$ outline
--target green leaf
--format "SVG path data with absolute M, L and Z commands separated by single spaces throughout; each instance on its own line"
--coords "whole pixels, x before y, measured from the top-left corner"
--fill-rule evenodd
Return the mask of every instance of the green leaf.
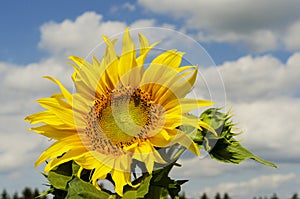
M 73 180 L 69 182 L 68 195 L 67 193 L 66 199 L 87 199 L 85 198 L 94 199 L 115 199 L 116 197 L 116 195 L 111 195 L 103 191 L 101 191 L 97 189 L 90 183 L 84 181 L 76 177 L 75 176 Z
M 67 162 L 56 167 L 49 172 L 47 177 L 50 183 L 54 188 L 67 191 L 68 182 L 72 179 L 72 162 Z
M 80 166 L 73 161 L 72 162 L 72 174 L 73 176 L 77 176 L 78 172 L 80 168 Z
M 150 182 L 150 186 L 148 194 L 144 197 L 147 199 L 158 198 L 166 198 L 168 194 L 169 195 L 170 195 L 172 199 L 176 198 L 178 195 L 181 189 L 181 185 L 186 182 L 188 181 L 186 180 L 181 180 L 177 181 L 172 179 L 168 176 L 170 171 L 175 164 L 171 162 L 171 164 L 161 169 L 156 170 L 152 173 L 152 177 Z
M 123 199 L 141 198 L 145 198 L 143 197 L 148 193 L 149 189 L 150 181 L 152 177 L 152 175 L 149 175 L 142 179 L 142 180 L 138 188 L 134 189 L 133 188 L 125 192 L 123 196 Z

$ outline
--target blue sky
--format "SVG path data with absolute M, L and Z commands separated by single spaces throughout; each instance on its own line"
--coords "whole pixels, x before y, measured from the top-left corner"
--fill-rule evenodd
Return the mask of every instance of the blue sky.
M 183 168 L 173 172 L 174 177 L 192 179 L 184 187 L 190 197 L 195 197 L 205 191 L 212 197 L 216 191 L 228 191 L 235 198 L 250 198 L 254 195 L 270 195 L 275 191 L 284 199 L 296 192 L 300 193 L 299 148 L 300 136 L 297 123 L 300 107 L 299 90 L 300 58 L 300 13 L 300 2 L 296 0 L 282 1 L 278 0 L 270 1 L 249 0 L 241 1 L 236 0 L 222 1 L 189 0 L 185 1 L 173 0 L 104 1 L 97 0 L 51 1 L 11 1 L 2 2 L 0 9 L 1 36 L 0 41 L 0 73 L 1 93 L 0 102 L 2 106 L 0 113 L 0 188 L 7 188 L 11 193 L 26 186 L 45 188 L 42 184 L 46 182 L 39 173 L 43 167 L 34 168 L 33 163 L 38 156 L 49 144 L 48 140 L 36 134 L 27 132 L 28 125 L 22 121 L 25 116 L 40 109 L 35 100 L 49 95 L 58 89 L 41 77 L 45 75 L 51 75 L 61 80 L 68 88 L 72 88 L 70 81 L 71 69 L 66 63 L 69 55 L 86 56 L 92 48 L 98 45 L 103 34 L 111 36 L 121 32 L 127 26 L 131 26 L 133 37 L 140 29 L 152 42 L 162 39 L 161 48 L 175 48 L 187 52 L 186 56 L 188 61 L 196 64 L 210 58 L 202 54 L 201 44 L 211 57 L 216 66 L 201 67 L 202 83 L 197 94 L 204 98 L 212 97 L 218 104 L 232 106 L 238 126 L 245 132 L 241 137 L 244 145 L 259 155 L 278 164 L 280 169 L 268 168 L 250 161 L 237 165 L 230 165 L 219 163 L 208 158 L 194 158 L 189 156 L 182 160 Z

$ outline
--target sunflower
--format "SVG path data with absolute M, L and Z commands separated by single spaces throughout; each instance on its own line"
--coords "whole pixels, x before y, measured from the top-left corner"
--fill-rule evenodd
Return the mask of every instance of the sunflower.
M 115 190 L 118 195 L 123 196 L 123 186 L 128 185 L 133 186 L 131 178 L 131 165 L 134 160 L 142 162 L 149 173 L 153 171 L 154 163 L 166 163 L 159 150 L 178 143 L 199 156 L 199 150 L 189 135 L 179 129 L 178 126 L 192 126 L 200 129 L 201 127 L 212 130 L 206 123 L 194 117 L 188 116 L 190 111 L 199 107 L 212 105 L 210 101 L 186 98 L 185 97 L 192 89 L 198 72 L 196 66 L 180 66 L 184 53 L 176 50 L 168 50 L 155 57 L 149 64 L 144 63 L 149 52 L 157 43 L 150 45 L 146 37 L 139 33 L 139 53 L 138 53 L 127 28 L 122 37 L 122 52 L 120 56 L 116 54 L 114 46 L 116 40 L 111 41 L 108 37 L 103 36 L 106 46 L 106 51 L 101 61 L 94 56 L 91 62 L 75 56 L 70 57 L 74 71 L 72 78 L 75 90 L 71 94 L 56 78 L 46 77 L 58 85 L 61 91 L 48 98 L 39 99 L 38 102 L 45 110 L 24 118 L 32 124 L 44 123 L 29 129 L 56 141 L 41 154 L 35 164 L 36 166 L 48 160 L 45 169 L 46 173 L 55 167 L 66 162 L 73 160 L 81 167 L 78 173 L 79 178 L 83 169 L 94 170 L 89 180 L 99 189 L 98 180 L 105 179 L 109 173 L 115 185 Z

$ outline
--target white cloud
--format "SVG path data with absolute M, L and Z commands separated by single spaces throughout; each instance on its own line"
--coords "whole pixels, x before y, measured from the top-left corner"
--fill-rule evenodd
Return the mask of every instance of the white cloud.
M 2 85 L 6 87 L 15 91 L 18 90 L 24 91 L 24 92 L 29 90 L 34 91 L 40 91 L 48 82 L 41 78 L 47 75 L 54 76 L 59 79 L 62 79 L 64 83 L 68 83 L 69 86 L 71 82 L 64 79 L 70 79 L 70 77 L 66 78 L 66 73 L 69 75 L 73 69 L 67 63 L 68 59 L 66 58 L 63 60 L 55 58 L 50 58 L 41 61 L 37 63 L 32 63 L 25 66 L 7 66 L 6 69 L 7 73 L 1 73 L 4 77 L 1 79 Z
M 284 39 L 285 47 L 290 50 L 300 50 L 300 41 L 299 37 L 300 33 L 300 20 L 293 24 L 288 28 L 285 37 L 284 35 Z
M 260 29 L 262 30 L 256 30 L 250 33 L 242 33 L 234 32 L 234 30 L 229 30 L 226 32 L 216 32 L 212 34 L 204 34 L 204 32 L 200 31 L 198 32 L 197 37 L 201 42 L 219 42 L 240 43 L 244 43 L 249 49 L 250 50 L 256 52 L 263 52 L 276 49 L 278 46 L 278 42 L 279 42 L 276 34 L 270 30 Z
M 300 135 L 298 131 L 298 125 L 297 121 L 300 117 L 300 99 L 286 99 L 270 100 L 248 103 L 234 104 L 234 111 L 235 117 L 234 119 L 245 132 L 242 137 L 245 140 L 241 143 L 243 144 L 257 153 L 270 160 L 270 159 L 276 163 L 282 163 L 284 162 L 295 163 L 299 162 L 298 143 L 300 143 Z
M 283 63 L 278 59 L 270 55 L 268 55 L 257 57 L 248 56 L 242 57 L 235 61 L 226 62 L 216 68 L 212 67 L 208 68 L 202 68 L 201 71 L 204 78 L 209 80 L 215 76 L 215 70 L 219 71 L 224 82 L 228 101 L 233 102 L 248 102 L 267 99 L 271 100 L 282 97 L 292 97 L 300 93 L 300 83 L 298 80 L 298 74 L 300 74 L 300 69 L 298 66 L 300 59 L 300 53 L 296 53 L 289 57 L 286 63 Z M 210 90 L 224 94 L 221 88 L 219 82 L 215 84 L 212 80 L 208 86 Z M 217 98 L 223 97 L 222 95 Z
M 136 5 L 128 2 L 125 3 L 121 5 L 115 5 L 111 6 L 110 11 L 113 14 L 119 12 L 125 13 L 124 12 L 125 10 L 125 12 L 127 11 L 132 12 L 136 10 Z
M 214 41 L 218 42 L 243 43 L 248 46 L 251 50 L 258 51 L 265 51 L 279 48 L 284 30 L 288 28 L 290 24 L 300 19 L 300 15 L 298 10 L 300 4 L 298 0 L 284 1 L 276 0 L 271 3 L 267 1 L 261 1 L 257 0 L 253 1 L 248 0 L 243 2 L 236 0 L 225 1 L 219 0 L 215 1 L 195 0 L 182 1 L 178 0 L 173 1 L 167 0 L 138 0 L 139 4 L 143 6 L 150 11 L 172 17 L 184 19 L 184 26 L 186 29 L 197 30 L 199 31 L 199 39 L 203 41 Z M 299 41 L 298 37 L 293 37 L 293 39 Z
M 293 183 L 291 181 L 295 180 L 296 176 L 293 172 L 288 174 L 280 174 L 268 175 L 264 175 L 254 178 L 251 179 L 247 181 L 233 182 L 221 183 L 216 185 L 212 187 L 204 187 L 200 193 L 204 193 L 204 192 L 211 196 L 215 195 L 216 191 L 216 190 L 229 193 L 233 198 L 248 198 L 257 194 L 261 192 L 262 191 L 266 192 L 270 194 L 275 191 L 273 190 L 277 190 L 276 192 L 280 191 L 279 188 L 285 184 L 289 184 Z
M 202 179 L 207 179 L 219 176 L 225 173 L 228 174 L 237 174 L 241 175 L 243 173 L 250 172 L 254 170 L 252 169 L 258 168 L 262 168 L 263 166 L 258 164 L 255 162 L 251 161 L 239 164 L 229 164 L 217 161 L 202 153 L 200 157 L 195 157 L 194 154 L 192 158 L 183 158 L 179 159 L 178 163 L 179 163 L 183 166 L 181 167 L 175 167 L 170 174 L 176 178 L 183 179 L 183 178 Z
M 102 35 L 106 35 L 112 38 L 120 38 L 125 28 L 129 26 L 134 32 L 132 35 L 137 41 L 137 32 L 146 32 L 150 36 L 150 40 L 159 41 L 157 40 L 168 38 L 169 34 L 162 34 L 163 29 L 172 29 L 175 27 L 169 24 L 164 24 L 155 29 L 153 27 L 157 26 L 155 20 L 151 19 L 143 19 L 137 20 L 129 24 L 117 21 L 104 21 L 103 16 L 94 12 L 85 12 L 73 21 L 66 19 L 60 23 L 54 22 L 50 22 L 46 23 L 41 26 L 41 39 L 39 43 L 39 47 L 50 52 L 55 56 L 65 57 L 71 55 L 75 55 L 83 57 L 88 56 L 96 47 L 99 54 L 103 55 L 104 48 L 100 45 L 104 43 L 101 37 Z
M 50 144 L 45 137 L 39 136 L 37 134 L 27 131 L 30 125 L 25 123 L 24 118 L 33 112 L 41 110 L 36 101 L 38 98 L 51 96 L 50 95 L 54 92 L 59 90 L 57 86 L 48 80 L 41 77 L 45 75 L 51 75 L 59 79 L 71 89 L 70 81 L 66 81 L 65 75 L 70 79 L 71 71 L 71 67 L 66 64 L 62 64 L 60 59 L 49 58 L 38 63 L 34 63 L 23 66 L 18 66 L 4 63 L 0 63 L 0 81 L 1 85 L 0 96 L 1 109 L 0 110 L 0 156 L 1 162 L 0 169 L 0 173 L 8 173 L 7 178 L 15 178 L 19 180 L 24 176 L 25 168 L 32 170 L 35 161 L 38 157 L 41 151 L 47 148 Z
M 65 53 L 66 54 L 71 55 L 75 54 L 81 56 L 86 56 L 101 40 L 101 35 L 113 35 L 122 32 L 128 26 L 124 23 L 116 21 L 102 21 L 103 16 L 98 14 L 94 12 L 86 12 L 73 21 L 67 19 L 60 23 L 54 22 L 45 23 L 41 28 L 41 40 L 39 44 L 39 47 L 48 51 L 55 54 Z
M 56 78 L 59 80 L 72 92 L 73 87 L 72 86 L 71 75 L 73 70 L 72 67 L 67 64 L 67 59 L 53 58 L 49 58 L 36 63 L 32 63 L 24 66 L 17 66 L 9 64 L 4 63 L 0 63 L 2 69 L 0 72 L 0 81 L 1 85 L 0 95 L 1 93 L 0 102 L 2 105 L 0 112 L 0 114 L 18 114 L 26 112 L 32 111 L 32 109 L 36 110 L 38 106 L 35 100 L 42 97 L 47 97 L 51 95 L 51 93 L 57 92 L 59 90 L 57 85 L 47 79 L 41 77 L 46 76 L 51 76 Z
M 32 166 L 39 155 L 37 151 L 41 149 L 41 148 L 45 149 L 46 145 L 46 139 L 28 132 L 26 133 L 27 126 L 24 121 L 24 115 L 17 116 L 15 115 L 0 115 L 1 121 L 1 131 L 0 138 L 1 142 L 0 147 L 0 159 L 1 157 L 0 173 L 10 171 L 18 168 L 21 166 L 28 167 L 29 165 Z

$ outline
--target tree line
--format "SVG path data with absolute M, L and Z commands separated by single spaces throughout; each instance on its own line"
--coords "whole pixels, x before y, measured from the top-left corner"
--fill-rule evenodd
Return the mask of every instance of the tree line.
M 1 194 L 1 199 L 38 199 L 36 198 L 43 199 L 47 199 L 47 197 L 45 196 L 41 196 L 41 193 L 36 187 L 33 191 L 31 188 L 25 187 L 21 193 L 20 195 L 18 192 L 16 192 L 12 195 L 9 195 L 5 188 Z
M 41 196 L 41 193 L 36 187 L 33 191 L 31 188 L 25 187 L 21 193 L 22 194 L 20 194 L 16 192 L 12 195 L 9 195 L 7 191 L 5 189 L 3 190 L 1 195 L 1 199 L 47 199 L 47 197 L 45 196 Z M 199 199 L 231 199 L 231 198 L 228 193 L 224 193 L 222 196 L 220 193 L 216 193 L 215 197 L 209 198 L 206 193 L 203 193 L 202 196 L 199 197 Z M 274 193 L 271 197 L 265 197 L 267 196 L 262 197 L 262 196 L 257 197 L 253 197 L 253 199 L 281 199 L 277 196 L 278 195 Z M 186 196 L 185 192 L 182 192 L 179 197 L 179 199 L 188 199 Z M 300 199 L 297 194 L 293 194 L 289 199 Z
M 215 197 L 209 198 L 206 193 L 203 193 L 202 196 L 199 197 L 199 199 L 232 199 L 229 195 L 228 193 L 224 193 L 224 194 L 222 197 L 220 193 L 216 193 Z M 274 193 L 271 197 L 263 196 L 265 197 L 259 196 L 260 197 L 254 196 L 253 199 L 281 199 L 277 196 L 278 195 Z M 182 192 L 179 197 L 179 199 L 188 199 L 185 194 L 186 193 Z M 287 199 L 300 199 L 298 196 L 298 194 L 294 193 L 296 194 L 294 194 L 289 198 Z

